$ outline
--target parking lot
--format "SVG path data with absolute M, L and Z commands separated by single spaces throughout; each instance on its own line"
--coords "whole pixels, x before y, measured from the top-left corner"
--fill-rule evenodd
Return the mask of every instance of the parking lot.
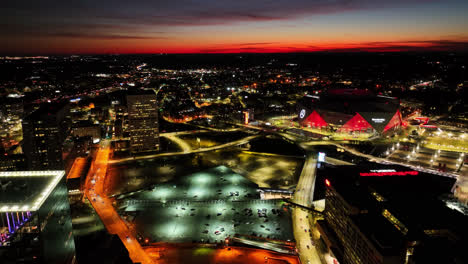
M 223 241 L 227 237 L 236 235 L 247 235 L 286 241 L 293 240 L 290 212 L 281 200 L 260 200 L 256 185 L 223 165 L 214 168 L 182 177 L 176 181 L 158 185 L 153 189 L 133 194 L 121 199 L 121 213 L 127 221 L 135 226 L 139 236 L 151 242 L 201 242 L 214 243 Z

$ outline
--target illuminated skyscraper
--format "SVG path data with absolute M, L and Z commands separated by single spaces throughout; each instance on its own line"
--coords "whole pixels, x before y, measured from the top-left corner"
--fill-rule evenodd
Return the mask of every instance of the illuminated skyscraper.
M 70 215 L 70 209 L 68 201 L 68 192 L 65 183 L 64 171 L 12 171 L 0 173 L 0 263 L 66 263 L 75 263 L 75 246 Z
M 159 151 L 159 138 L 157 102 L 156 94 L 152 91 L 138 91 L 127 94 L 128 118 L 128 131 L 130 135 L 130 148 L 132 153 Z

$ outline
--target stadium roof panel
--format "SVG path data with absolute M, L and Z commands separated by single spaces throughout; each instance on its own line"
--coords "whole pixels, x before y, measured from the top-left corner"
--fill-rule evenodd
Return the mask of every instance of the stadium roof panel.
M 319 109 L 350 114 L 353 114 L 357 112 L 396 112 L 399 108 L 399 101 L 395 98 L 378 96 L 366 95 L 361 96 L 357 95 L 334 95 L 326 94 L 328 95 L 323 95 L 318 99 L 314 97 L 305 97 L 299 102 L 304 106 L 312 109 Z
M 401 124 L 401 120 L 399 111 L 400 105 L 398 99 L 393 97 L 377 96 L 367 93 L 362 94 L 358 93 L 330 93 L 319 96 L 306 96 L 298 101 L 299 113 L 299 121 L 310 125 L 323 127 L 325 122 L 330 126 L 342 126 L 343 130 L 357 130 L 361 131 L 369 128 L 369 124 L 377 132 L 381 133 L 386 131 Z M 360 125 L 358 121 L 355 125 L 352 119 L 356 119 L 366 125 Z M 323 120 L 324 122 L 317 122 L 317 120 Z M 348 125 L 351 120 L 352 126 Z M 314 121 L 310 121 L 312 118 Z

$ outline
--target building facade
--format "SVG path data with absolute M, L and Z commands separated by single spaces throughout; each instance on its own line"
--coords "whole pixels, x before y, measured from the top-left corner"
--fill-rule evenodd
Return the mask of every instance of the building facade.
M 461 212 L 453 209 L 446 199 L 456 179 L 422 172 L 402 166 L 375 164 L 329 167 L 319 172 L 319 182 L 324 182 L 323 187 L 317 185 L 315 190 L 319 190 L 318 196 L 325 198 L 324 220 L 317 221 L 317 228 L 319 232 L 318 247 L 323 248 L 340 263 L 349 264 L 381 264 L 466 263 L 468 256 L 465 247 L 468 236 L 466 225 L 467 217 Z
M 29 170 L 43 170 L 48 169 L 52 170 L 63 169 L 63 159 L 62 157 L 63 143 L 69 132 L 69 121 L 68 116 L 69 112 L 69 108 L 67 104 L 58 104 L 53 106 L 49 105 L 45 105 L 23 119 L 22 125 L 23 129 L 23 151 L 26 156 L 27 166 Z
M 368 264 L 397 263 L 402 263 L 397 256 L 395 261 L 389 262 L 388 259 L 384 263 L 384 258 L 380 253 L 356 225 L 351 218 L 351 216 L 356 216 L 361 213 L 359 209 L 350 205 L 335 191 L 333 187 L 329 186 L 326 191 L 326 209 L 325 216 L 327 224 L 329 225 L 336 235 L 341 245 L 338 250 L 341 254 L 344 263 L 353 264 Z
M 130 140 L 130 149 L 132 153 L 137 153 L 157 151 L 159 150 L 159 134 L 157 101 L 156 94 L 152 91 L 142 91 L 137 93 L 131 93 L 127 95 L 128 117 L 128 126 L 127 131 L 129 132 Z
M 99 125 L 88 125 L 84 126 L 76 126 L 72 128 L 72 132 L 73 136 L 78 137 L 90 137 L 94 140 L 99 140 L 101 137 L 101 129 Z

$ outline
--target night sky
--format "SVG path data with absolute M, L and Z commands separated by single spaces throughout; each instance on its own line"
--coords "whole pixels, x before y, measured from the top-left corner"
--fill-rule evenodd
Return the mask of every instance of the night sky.
M 417 50 L 440 51 L 468 51 L 468 0 L 462 0 L 197 0 L 20 0 L 2 1 L 0 8 L 0 54 L 72 54 L 117 53 L 226 53 L 251 52 L 355 51 L 413 51 Z

